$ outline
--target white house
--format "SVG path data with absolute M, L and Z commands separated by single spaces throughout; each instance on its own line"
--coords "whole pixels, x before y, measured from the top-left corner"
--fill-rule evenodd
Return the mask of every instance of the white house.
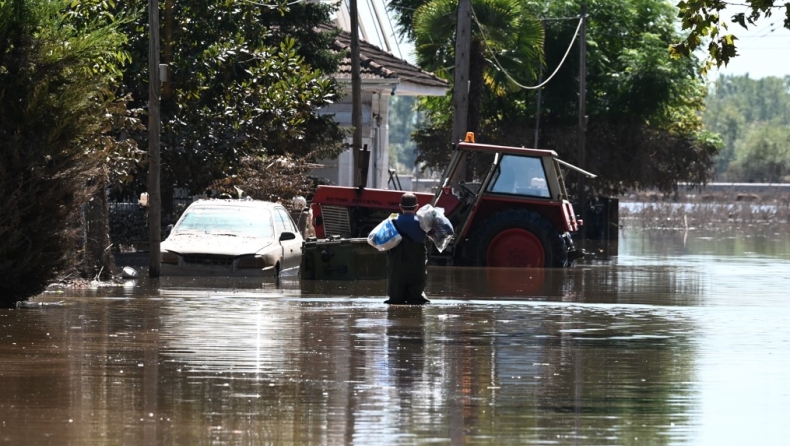
M 360 64 L 362 115 L 362 148 L 366 146 L 370 152 L 367 185 L 373 188 L 386 188 L 389 179 L 388 166 L 388 125 L 389 101 L 392 96 L 444 96 L 449 86 L 447 82 L 375 46 L 360 39 Z M 334 77 L 344 88 L 345 96 L 341 101 L 319 110 L 319 114 L 333 114 L 336 122 L 345 127 L 351 128 L 352 101 L 351 94 L 351 38 L 349 32 L 341 31 L 332 46 L 333 50 L 346 54 Z M 353 170 L 351 153 L 348 149 L 337 159 L 320 161 L 326 167 L 313 171 L 313 175 L 324 178 L 340 186 L 353 186 Z M 349 134 L 347 141 L 348 146 L 352 146 L 352 138 Z

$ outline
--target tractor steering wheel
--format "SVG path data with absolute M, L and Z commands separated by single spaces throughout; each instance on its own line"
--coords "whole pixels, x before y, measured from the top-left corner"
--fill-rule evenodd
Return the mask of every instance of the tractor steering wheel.
M 475 196 L 476 192 L 467 186 L 465 182 L 462 181 L 458 183 L 459 187 L 463 192 L 462 197 L 462 201 L 466 201 L 466 200 Z

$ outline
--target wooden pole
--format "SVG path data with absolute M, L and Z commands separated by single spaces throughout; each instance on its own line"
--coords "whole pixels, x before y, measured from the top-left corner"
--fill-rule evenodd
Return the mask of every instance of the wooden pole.
M 361 92 L 360 57 L 360 49 L 358 29 L 358 13 L 357 0 L 350 0 L 351 68 L 352 100 L 352 125 L 353 129 L 352 148 L 353 186 L 362 186 L 365 179 L 360 178 L 360 153 L 362 142 Z
M 160 276 L 161 210 L 160 171 L 160 96 L 159 61 L 159 13 L 158 0 L 148 0 L 149 11 L 149 112 L 148 183 L 149 205 L 148 221 L 149 227 L 149 277 L 156 278 Z

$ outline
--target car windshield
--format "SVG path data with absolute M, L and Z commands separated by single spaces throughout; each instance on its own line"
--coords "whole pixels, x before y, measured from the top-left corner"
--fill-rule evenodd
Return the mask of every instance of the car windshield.
M 270 212 L 266 210 L 243 208 L 199 208 L 188 211 L 175 229 L 174 232 L 192 232 L 196 231 L 211 234 L 225 234 L 255 237 L 274 237 L 274 230 Z

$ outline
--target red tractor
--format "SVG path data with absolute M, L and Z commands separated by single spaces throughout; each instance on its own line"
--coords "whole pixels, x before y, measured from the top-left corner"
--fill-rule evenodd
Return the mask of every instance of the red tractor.
M 420 205 L 430 204 L 442 209 L 453 225 L 455 233 L 449 246 L 441 254 L 434 248 L 430 255 L 431 264 L 508 267 L 567 267 L 584 254 L 574 246 L 571 236 L 583 224 L 575 215 L 564 184 L 563 169 L 571 169 L 589 177 L 593 175 L 558 159 L 555 151 L 481 144 L 467 141 L 458 143 L 436 193 L 416 193 Z M 317 239 L 340 238 L 364 238 L 378 223 L 391 214 L 397 212 L 402 191 L 332 186 L 318 186 L 311 204 L 312 222 Z M 491 163 L 474 181 L 464 182 L 472 155 L 479 166 L 481 158 Z

